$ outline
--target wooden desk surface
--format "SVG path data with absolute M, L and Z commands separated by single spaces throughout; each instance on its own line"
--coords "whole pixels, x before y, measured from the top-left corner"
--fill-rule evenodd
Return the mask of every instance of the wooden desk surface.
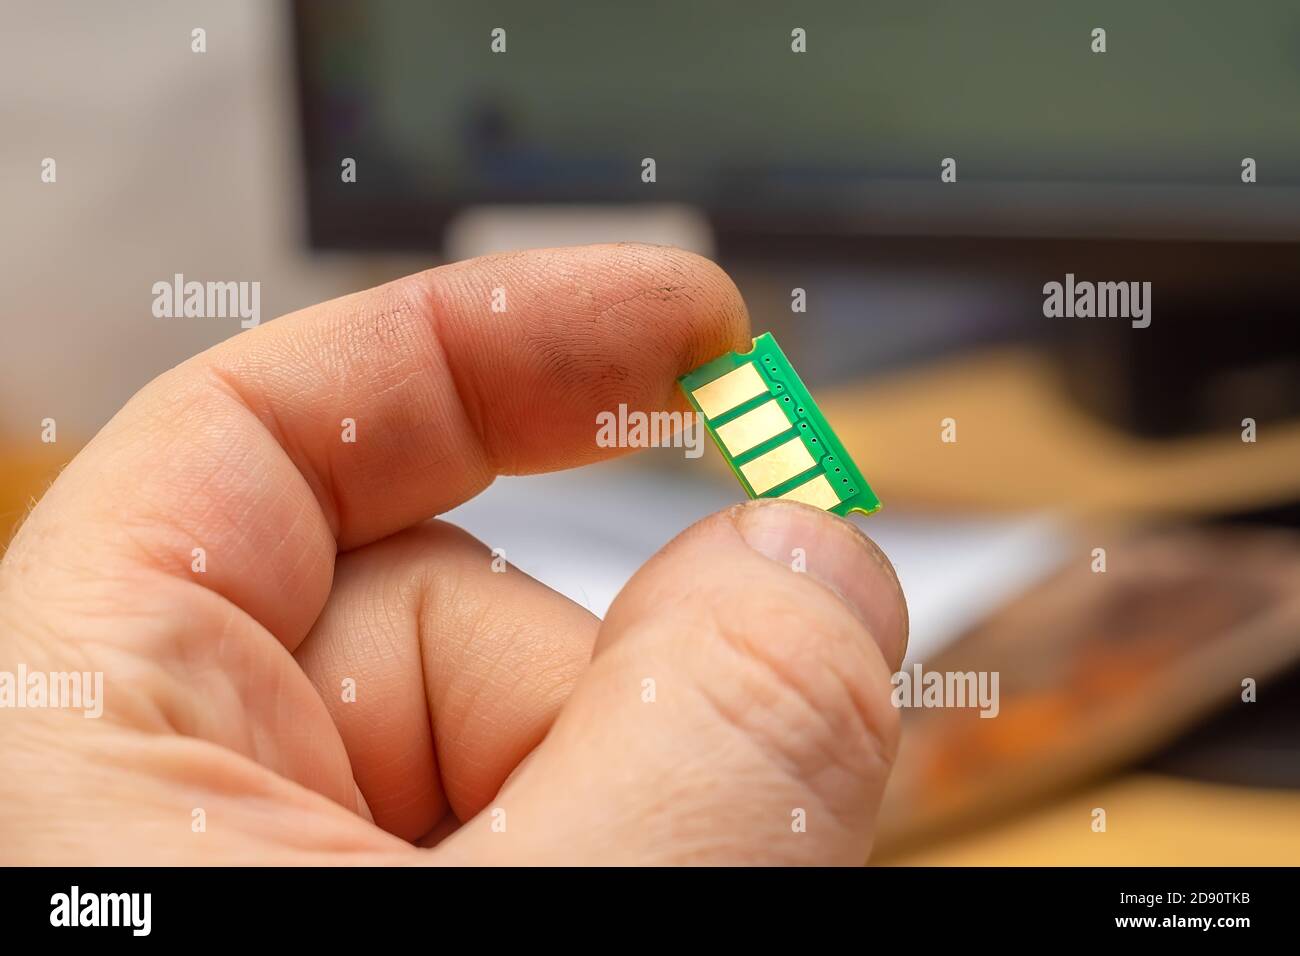
M 1121 865 L 1214 865 L 1300 865 L 1300 792 L 1277 791 L 1206 784 L 1150 774 L 1131 773 L 1091 786 L 1006 822 L 908 853 L 872 860 L 874 865 Z M 1092 832 L 1092 810 L 1099 807 L 1106 809 L 1106 832 Z
M 1143 441 L 1129 437 L 1088 416 L 1069 401 L 1049 361 L 1030 351 L 1010 349 L 969 355 L 887 379 L 817 393 L 824 412 L 884 503 L 920 509 L 1007 510 L 1050 508 L 1084 517 L 1147 518 L 1244 511 L 1300 499 L 1300 422 L 1283 425 L 1260 424 L 1256 443 L 1243 443 L 1239 424 L 1228 427 L 1218 436 L 1161 442 Z M 940 440 L 942 420 L 955 419 L 957 442 L 948 445 Z

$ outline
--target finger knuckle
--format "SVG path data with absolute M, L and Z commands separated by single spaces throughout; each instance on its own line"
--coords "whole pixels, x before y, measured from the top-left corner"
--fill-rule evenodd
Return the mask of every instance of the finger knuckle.
M 715 706 L 772 760 L 791 774 L 811 783 L 823 777 L 848 775 L 863 780 L 880 780 L 893 761 L 898 737 L 899 715 L 889 703 L 889 683 L 878 656 L 868 653 L 866 633 L 846 615 L 804 616 L 784 608 L 766 607 L 761 615 L 719 621 L 715 631 L 723 652 L 732 658 L 733 681 L 705 689 Z

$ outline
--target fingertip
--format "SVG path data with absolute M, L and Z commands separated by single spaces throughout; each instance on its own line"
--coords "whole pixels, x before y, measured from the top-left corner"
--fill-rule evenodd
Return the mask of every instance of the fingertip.
M 746 351 L 751 345 L 751 322 L 743 296 L 731 276 L 716 262 L 702 255 L 676 247 L 629 243 L 627 247 L 653 268 L 662 269 L 692 295 L 692 322 L 684 329 L 683 344 L 687 346 L 676 377 L 728 351 Z
M 681 534 L 634 576 L 615 601 L 601 626 L 597 652 L 529 771 L 516 778 L 514 804 L 548 820 L 572 804 L 572 788 L 554 781 L 584 779 L 611 813 L 574 817 L 565 852 L 618 853 L 626 860 L 651 861 L 860 863 L 869 852 L 874 816 L 897 748 L 900 712 L 891 705 L 888 662 L 901 653 L 902 624 L 879 612 L 881 595 L 901 601 L 891 574 L 863 534 L 834 515 L 788 502 L 761 500 L 713 514 Z M 783 841 L 792 808 L 817 807 L 819 821 L 808 841 Z M 845 575 L 877 581 L 883 592 L 860 593 Z M 655 804 L 669 778 L 675 799 L 668 805 Z
M 893 565 L 874 541 L 846 518 L 797 502 L 758 498 L 734 509 L 731 518 L 749 546 L 770 559 L 804 573 L 834 593 L 862 622 L 892 669 L 900 667 L 907 645 L 909 625 L 905 599 Z
M 625 451 L 596 444 L 596 416 L 619 411 L 650 413 L 685 408 L 677 381 L 681 375 L 730 350 L 749 348 L 749 316 L 740 292 L 725 271 L 703 256 L 673 247 L 626 243 L 537 250 L 481 257 L 421 274 L 415 295 L 434 318 L 447 364 L 492 461 L 504 472 L 527 472 L 582 464 Z

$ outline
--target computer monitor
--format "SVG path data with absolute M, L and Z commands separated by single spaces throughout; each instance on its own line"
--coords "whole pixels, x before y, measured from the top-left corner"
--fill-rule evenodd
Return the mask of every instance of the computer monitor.
M 831 0 L 803 6 L 686 0 L 633 4 L 572 0 L 559 6 L 519 0 L 482 4 L 414 3 L 397 0 L 300 1 L 293 5 L 311 239 L 320 247 L 429 247 L 455 212 L 478 203 L 688 202 L 704 210 L 719 233 L 734 240 L 773 234 L 1075 237 L 1284 240 L 1300 238 L 1299 6 L 1291 0 L 1259 0 L 1247 6 L 1207 0 L 1049 4 L 1031 0 L 918 0 L 905 4 Z M 341 179 L 344 158 L 357 161 L 356 182 Z M 1242 183 L 1243 160 L 1253 160 L 1258 182 Z M 944 160 L 953 160 L 956 183 L 940 179 Z M 655 182 L 642 180 L 645 159 L 655 160 Z

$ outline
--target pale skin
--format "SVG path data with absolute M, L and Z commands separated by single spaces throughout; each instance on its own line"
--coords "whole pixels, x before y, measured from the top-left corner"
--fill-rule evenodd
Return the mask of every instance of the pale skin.
M 491 546 L 434 517 L 483 490 L 496 476 L 566 469 L 619 453 L 595 444 L 595 418 L 602 410 L 683 408 L 675 378 L 724 351 L 749 347 L 749 317 L 733 282 L 709 261 L 669 248 L 623 245 L 519 253 L 446 266 L 267 322 L 183 363 L 143 388 L 67 467 L 25 521 L 0 564 L 0 671 L 103 671 L 103 717 L 62 709 L 0 709 L 0 864 L 217 864 L 863 863 L 899 730 L 888 677 L 902 663 L 908 611 L 889 561 L 849 522 L 800 504 L 741 504 L 685 530 L 633 577 L 603 620 L 516 570 L 493 572 Z M 492 312 L 492 289 L 505 287 L 508 312 Z M 343 442 L 343 418 L 356 421 L 356 442 Z M 195 547 L 204 549 L 206 571 L 193 571 Z

